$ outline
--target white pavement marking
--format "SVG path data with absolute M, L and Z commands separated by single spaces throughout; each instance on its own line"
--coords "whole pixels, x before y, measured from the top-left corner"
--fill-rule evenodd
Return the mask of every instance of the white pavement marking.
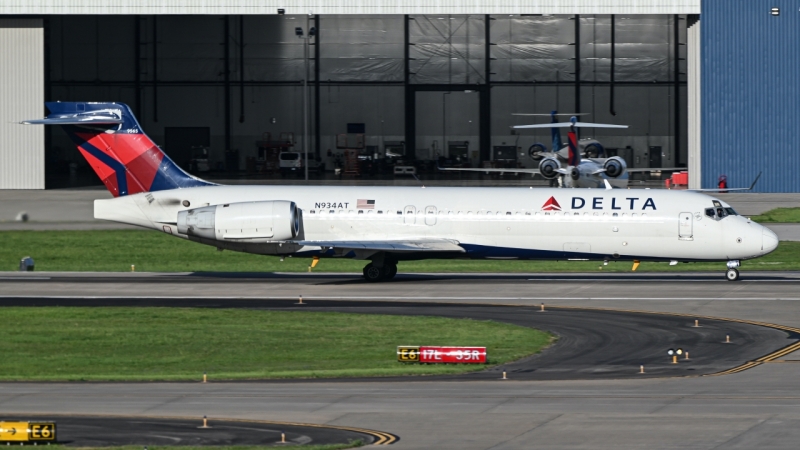
M 551 296 L 543 297 L 499 297 L 495 296 L 487 297 L 461 296 L 308 296 L 304 295 L 303 300 L 354 300 L 358 301 L 379 300 L 479 300 L 495 301 L 502 300 L 512 301 L 517 300 L 549 301 L 556 300 L 589 300 L 660 301 L 706 301 L 710 300 L 739 301 L 800 301 L 800 297 L 718 297 L 714 298 L 704 297 L 558 297 Z M 292 296 L 164 296 L 153 295 L 143 296 L 68 295 L 0 295 L 0 299 L 20 298 L 31 299 L 133 299 L 208 300 L 297 300 Z

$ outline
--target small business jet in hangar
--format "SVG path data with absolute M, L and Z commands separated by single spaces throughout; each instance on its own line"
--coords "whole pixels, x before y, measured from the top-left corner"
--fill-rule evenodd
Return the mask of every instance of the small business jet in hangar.
M 537 174 L 548 180 L 558 180 L 562 187 L 573 188 L 603 188 L 609 185 L 615 188 L 627 188 L 629 179 L 629 173 L 669 170 L 679 170 L 675 168 L 644 168 L 630 169 L 623 158 L 617 156 L 605 157 L 605 150 L 597 139 L 579 139 L 577 129 L 582 128 L 628 128 L 627 125 L 604 124 L 579 122 L 576 117 L 583 114 L 559 114 L 554 110 L 548 115 L 552 118 L 550 124 L 520 125 L 511 127 L 515 129 L 528 129 L 551 128 L 552 148 L 548 152 L 542 143 L 534 143 L 529 150 L 529 156 L 535 161 L 540 161 L 537 169 L 520 168 L 438 168 L 443 171 L 459 171 L 511 173 L 528 173 L 535 176 Z M 569 128 L 567 144 L 562 143 L 560 128 Z M 557 116 L 571 115 L 569 122 L 564 123 L 559 122 Z M 519 116 L 544 116 L 548 114 L 512 114 Z
M 660 190 L 483 188 L 479 187 L 223 186 L 199 179 L 184 172 L 146 136 L 128 106 L 120 103 L 47 102 L 48 116 L 22 124 L 61 125 L 115 198 L 94 201 L 94 217 L 100 219 L 135 225 L 222 249 L 265 255 L 308 257 L 318 262 L 320 258 L 349 258 L 368 261 L 363 271 L 365 279 L 374 282 L 394 278 L 400 261 L 428 259 L 501 259 L 631 261 L 637 266 L 640 261 L 686 262 L 701 261 L 727 262 L 726 279 L 738 281 L 740 261 L 766 255 L 779 245 L 774 232 L 737 214 L 731 207 L 718 199 L 696 192 Z

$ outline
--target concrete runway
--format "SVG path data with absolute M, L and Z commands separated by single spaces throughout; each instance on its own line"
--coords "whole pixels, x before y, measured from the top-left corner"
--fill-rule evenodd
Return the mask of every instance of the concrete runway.
M 379 430 L 400 435 L 396 448 L 499 449 L 536 448 L 561 449 L 675 449 L 795 449 L 800 438 L 800 396 L 797 392 L 800 358 L 792 353 L 738 373 L 709 377 L 596 380 L 525 381 L 521 380 L 447 381 L 295 382 L 205 383 L 0 383 L 0 411 L 5 415 L 32 413 L 63 413 L 225 417 L 339 425 Z M 672 312 L 767 322 L 795 327 L 800 325 L 800 273 L 745 273 L 745 280 L 737 283 L 725 282 L 720 274 L 492 275 L 401 275 L 398 281 L 376 285 L 362 282 L 354 275 L 199 276 L 195 275 L 152 276 L 147 274 L 79 275 L 34 273 L 1 275 L 0 292 L 5 296 L 80 296 L 167 298 L 294 298 L 301 294 L 307 302 L 324 303 L 324 299 L 405 300 L 417 302 L 507 304 L 535 307 L 539 304 Z

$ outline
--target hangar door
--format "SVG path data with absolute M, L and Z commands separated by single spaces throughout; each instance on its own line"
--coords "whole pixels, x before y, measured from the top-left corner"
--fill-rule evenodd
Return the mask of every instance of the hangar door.
M 0 58 L 3 62 L 0 66 L 0 189 L 45 189 L 44 164 L 44 126 L 28 126 L 18 125 L 21 120 L 44 117 L 44 38 L 43 23 L 41 19 L 0 19 Z

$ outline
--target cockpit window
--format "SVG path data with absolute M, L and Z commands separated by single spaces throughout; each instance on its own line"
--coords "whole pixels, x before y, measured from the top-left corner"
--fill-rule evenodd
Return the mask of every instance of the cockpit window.
M 720 207 L 719 206 L 716 210 L 717 215 L 719 218 L 723 218 L 727 216 L 727 213 L 726 213 L 724 208 Z
M 733 216 L 738 215 L 734 209 L 729 207 L 728 207 L 724 209 L 728 215 L 732 215 Z
M 714 208 L 706 208 L 705 211 L 706 216 L 713 218 L 716 218 L 716 216 Z

